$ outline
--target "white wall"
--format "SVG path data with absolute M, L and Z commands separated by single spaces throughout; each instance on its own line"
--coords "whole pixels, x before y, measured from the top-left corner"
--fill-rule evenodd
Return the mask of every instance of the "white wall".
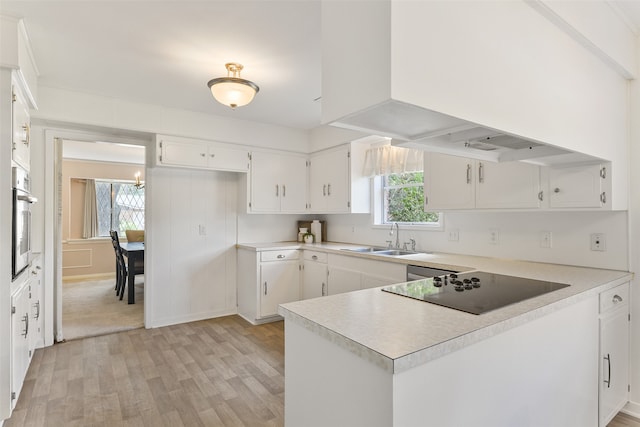
M 414 237 L 419 251 L 431 251 L 534 261 L 611 269 L 628 270 L 627 246 L 627 212 L 516 212 L 512 213 L 496 212 L 469 212 L 465 213 L 445 213 L 444 229 L 439 231 L 412 230 L 400 227 L 401 244 Z M 395 240 L 395 235 L 391 239 L 388 227 L 371 226 L 370 215 L 332 215 L 327 217 L 328 240 L 384 246 L 386 240 Z M 607 252 L 590 251 L 590 233 L 605 233 Z M 552 248 L 540 248 L 540 231 L 552 231 Z M 489 244 L 489 228 L 499 229 L 499 245 Z M 459 242 L 448 241 L 449 231 L 455 229 L 459 231 Z

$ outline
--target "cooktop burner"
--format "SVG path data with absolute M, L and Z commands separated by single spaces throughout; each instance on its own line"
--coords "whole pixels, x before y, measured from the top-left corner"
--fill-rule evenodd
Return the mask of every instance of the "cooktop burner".
M 389 286 L 381 288 L 383 291 L 475 314 L 480 314 L 515 303 L 569 286 L 565 284 L 483 272 L 470 272 L 466 273 L 452 274 Z

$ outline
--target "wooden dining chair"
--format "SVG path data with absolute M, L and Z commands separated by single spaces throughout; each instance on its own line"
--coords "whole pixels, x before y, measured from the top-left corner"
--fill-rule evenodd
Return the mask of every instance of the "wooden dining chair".
M 117 231 L 110 231 L 111 238 L 116 260 L 116 284 L 115 289 L 117 297 L 121 292 L 123 293 L 126 281 L 127 275 L 126 265 L 122 253 L 120 246 L 119 239 Z

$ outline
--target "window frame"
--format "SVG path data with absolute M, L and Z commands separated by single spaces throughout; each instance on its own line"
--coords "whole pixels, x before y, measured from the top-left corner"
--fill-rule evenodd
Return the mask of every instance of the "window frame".
M 372 228 L 387 229 L 396 222 L 385 222 L 385 189 L 384 182 L 385 176 L 378 175 L 371 178 L 371 192 L 372 196 L 371 201 L 371 224 Z M 406 229 L 417 230 L 436 231 L 440 231 L 444 230 L 444 224 L 445 218 L 444 213 L 438 211 L 438 222 L 431 223 L 421 222 L 397 222 L 400 226 Z M 413 184 L 409 185 L 394 185 L 389 187 L 394 187 L 399 188 L 411 186 L 419 186 L 419 184 Z M 424 187 L 424 183 L 421 185 Z
M 107 179 L 99 178 L 94 178 L 96 184 L 101 183 L 107 183 L 110 187 L 110 192 L 111 196 L 109 202 L 109 231 L 113 231 L 114 215 L 114 208 L 116 195 L 114 195 L 113 190 L 114 184 L 129 185 L 135 188 L 136 181 L 132 180 Z M 124 230 L 117 229 L 120 236 L 121 234 L 120 240 L 127 240 L 124 236 Z M 146 203 L 142 203 L 143 218 L 146 219 Z M 96 238 L 101 239 L 110 238 L 109 234 L 103 235 L 99 234 Z M 145 191 L 145 198 L 146 196 L 146 192 L 143 188 L 138 190 Z M 96 190 L 96 197 L 98 192 Z

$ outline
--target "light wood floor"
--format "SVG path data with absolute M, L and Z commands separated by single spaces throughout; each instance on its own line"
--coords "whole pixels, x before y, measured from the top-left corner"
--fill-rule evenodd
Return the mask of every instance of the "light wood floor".
M 221 318 L 149 330 L 141 329 L 67 342 L 36 351 L 22 392 L 12 417 L 6 421 L 4 427 L 31 426 L 172 426 L 284 426 L 284 322 L 252 326 L 236 315 Z M 640 427 L 640 421 L 620 413 L 607 427 Z
M 284 334 L 283 321 L 255 327 L 235 315 L 217 319 L 148 330 L 141 329 L 67 342 L 36 351 L 22 392 L 12 417 L 5 423 L 5 427 L 34 426 L 277 426 L 283 426 L 284 396 Z

